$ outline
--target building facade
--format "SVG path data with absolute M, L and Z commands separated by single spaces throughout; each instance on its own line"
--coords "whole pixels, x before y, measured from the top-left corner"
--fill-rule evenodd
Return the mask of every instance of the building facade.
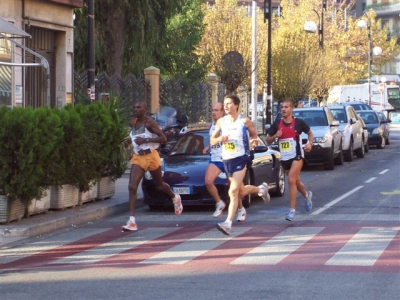
M 377 18 L 381 20 L 381 25 L 383 29 L 387 24 L 388 28 L 388 37 L 397 37 L 398 43 L 400 43 L 400 0 L 367 0 L 366 3 L 365 10 L 374 9 L 376 12 Z M 381 72 L 384 74 L 400 74 L 400 56 L 397 56 L 394 60 L 388 63 L 382 67 Z
M 73 24 L 74 14 L 74 8 L 83 7 L 83 0 L 2 0 L 0 17 L 8 22 L 14 27 L 25 32 L 27 36 L 15 35 L 0 25 L 0 105 L 5 105 L 9 107 L 19 106 L 24 107 L 37 107 L 47 105 L 52 107 L 56 106 L 60 107 L 73 102 L 73 54 L 74 28 Z

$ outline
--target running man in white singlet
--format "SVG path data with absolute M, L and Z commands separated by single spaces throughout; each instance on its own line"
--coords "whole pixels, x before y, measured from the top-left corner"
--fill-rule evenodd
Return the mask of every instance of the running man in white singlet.
M 132 143 L 134 152 L 130 162 L 132 166 L 131 167 L 129 185 L 129 197 L 130 217 L 126 225 L 122 226 L 122 231 L 133 231 L 138 230 L 135 217 L 135 211 L 138 187 L 146 171 L 150 171 L 155 184 L 156 188 L 161 190 L 171 197 L 174 207 L 176 216 L 181 214 L 183 209 L 181 201 L 180 195 L 174 194 L 169 185 L 162 180 L 161 164 L 161 160 L 157 149 L 160 143 L 164 143 L 168 140 L 162 131 L 156 121 L 146 115 L 147 111 L 147 106 L 144 101 L 140 101 L 134 104 L 133 110 L 135 117 L 130 123 L 131 129 L 130 136 L 132 140 L 125 145 Z
M 229 191 L 230 203 L 226 221 L 217 224 L 217 228 L 226 235 L 230 235 L 232 224 L 236 211 L 238 212 L 237 221 L 243 222 L 246 218 L 246 212 L 242 204 L 241 199 L 246 195 L 257 193 L 265 202 L 269 202 L 268 185 L 265 183 L 259 186 L 248 185 L 244 186 L 243 182 L 248 166 L 252 161 L 250 154 L 250 146 L 258 146 L 258 136 L 252 122 L 249 118 L 240 116 L 238 112 L 240 103 L 240 99 L 235 95 L 227 95 L 224 99 L 224 108 L 226 116 L 218 120 L 215 126 L 215 129 L 211 136 L 210 140 L 211 146 L 222 142 L 222 155 L 225 171 L 229 179 L 230 185 Z

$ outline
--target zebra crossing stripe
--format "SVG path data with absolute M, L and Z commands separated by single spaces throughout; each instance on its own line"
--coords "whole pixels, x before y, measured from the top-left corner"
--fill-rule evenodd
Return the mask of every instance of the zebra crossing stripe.
M 307 242 L 320 232 L 325 227 L 292 227 L 286 229 L 261 245 L 253 249 L 230 263 L 233 265 L 275 265 Z
M 345 266 L 373 266 L 376 261 L 389 244 L 392 239 L 396 236 L 398 229 L 394 228 L 370 227 L 363 227 L 330 259 L 326 263 L 326 265 Z
M 145 229 L 133 234 L 128 234 L 122 237 L 100 245 L 61 259 L 51 262 L 53 264 L 91 264 L 96 263 L 100 261 L 123 252 L 130 249 L 134 248 L 151 240 L 156 239 L 162 236 L 170 233 L 181 228 L 179 227 L 172 228 L 149 228 Z
M 139 263 L 148 264 L 175 264 L 182 265 L 193 259 L 194 259 L 228 241 L 238 236 L 251 229 L 251 227 L 233 227 L 231 235 L 225 236 L 220 232 L 215 229 L 210 230 L 202 234 L 188 240 L 170 249 L 157 254 Z
M 0 265 L 9 263 L 31 256 L 55 249 L 59 247 L 63 246 L 68 243 L 72 243 L 77 241 L 109 230 L 109 228 L 95 228 L 82 232 L 80 231 L 79 233 L 75 230 L 70 231 L 62 234 L 47 238 L 43 241 L 33 242 L 35 243 L 30 243 L 21 247 L 16 252 L 14 248 L 2 249 L 0 253 Z

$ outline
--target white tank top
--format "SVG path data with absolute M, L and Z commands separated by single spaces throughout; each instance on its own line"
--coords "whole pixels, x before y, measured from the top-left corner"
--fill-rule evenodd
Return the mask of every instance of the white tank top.
M 222 162 L 222 143 L 219 143 L 215 145 L 210 145 L 210 151 L 211 161 L 218 162 Z M 215 122 L 213 122 L 210 127 L 209 134 L 211 136 L 215 129 Z
M 135 141 L 137 137 L 148 138 L 153 138 L 157 137 L 157 135 L 150 132 L 145 126 L 147 119 L 146 119 L 141 126 L 137 129 L 135 129 L 135 124 L 133 125 L 131 130 L 130 132 L 130 136 L 132 140 L 133 149 L 137 155 L 138 151 L 144 150 L 148 150 L 149 149 L 153 151 L 159 147 L 159 143 L 152 143 L 154 142 L 145 143 L 138 145 Z
M 228 141 L 223 142 L 222 149 L 222 159 L 227 160 L 245 155 L 249 155 L 249 134 L 246 127 L 244 123 L 244 119 L 239 115 L 235 122 L 230 122 L 231 116 L 224 116 L 222 121 L 221 128 L 221 135 L 228 135 Z

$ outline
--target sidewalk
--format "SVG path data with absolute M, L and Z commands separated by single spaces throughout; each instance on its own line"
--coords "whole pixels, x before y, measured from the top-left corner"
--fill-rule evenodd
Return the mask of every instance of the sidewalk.
M 128 195 L 128 187 L 129 177 L 125 175 L 116 181 L 115 195 L 112 198 L 100 201 L 84 203 L 83 205 L 59 211 L 50 211 L 46 213 L 31 216 L 31 217 L 22 219 L 18 222 L 11 222 L 7 224 L 0 225 L 0 247 L 13 242 L 24 239 L 51 233 L 55 231 L 73 226 L 73 227 L 93 222 L 115 215 L 123 213 L 127 213 L 127 217 L 129 212 Z M 143 205 L 143 193 L 139 187 L 137 207 Z

